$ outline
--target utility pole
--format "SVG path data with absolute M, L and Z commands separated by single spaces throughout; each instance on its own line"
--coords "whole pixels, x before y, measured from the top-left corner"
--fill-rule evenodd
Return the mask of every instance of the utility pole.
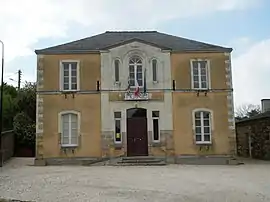
M 21 82 L 21 77 L 22 71 L 20 70 L 18 70 L 18 90 L 20 90 Z
M 2 73 L 1 78 L 1 84 L 0 101 L 0 167 L 4 166 L 3 165 L 3 152 L 2 143 L 2 139 L 3 119 L 2 121 L 3 117 L 3 98 L 4 82 L 3 80 L 4 76 L 4 45 L 3 41 L 0 40 L 0 44 L 2 45 L 2 55 L 1 68 L 2 72 L 0 73 Z

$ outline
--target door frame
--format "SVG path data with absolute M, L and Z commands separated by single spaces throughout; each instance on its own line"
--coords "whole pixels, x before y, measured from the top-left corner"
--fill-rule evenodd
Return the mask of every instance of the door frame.
M 126 140 L 127 138 L 126 145 L 127 151 L 126 155 L 129 156 L 147 156 L 149 155 L 148 146 L 148 124 L 147 113 L 147 109 L 143 108 L 128 108 L 126 111 Z M 142 138 L 144 142 L 141 143 L 142 146 L 143 144 L 145 151 L 145 153 L 143 153 L 139 154 L 141 151 L 141 150 L 135 147 L 135 155 L 128 153 L 130 152 L 130 148 L 132 148 L 132 146 L 130 145 L 133 141 L 133 148 L 135 143 L 134 137 L 130 137 L 131 134 L 129 134 L 129 126 L 130 128 L 128 121 L 133 118 L 138 120 L 141 119 L 142 119 L 147 122 L 146 123 L 145 129 L 141 137 Z M 138 152 L 138 155 L 136 155 L 136 151 Z M 137 135 L 136 136 L 137 138 Z

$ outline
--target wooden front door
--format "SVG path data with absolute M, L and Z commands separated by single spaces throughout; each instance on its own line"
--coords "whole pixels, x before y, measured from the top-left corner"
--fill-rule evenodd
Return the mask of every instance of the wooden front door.
M 147 156 L 148 154 L 148 148 L 147 127 L 147 122 L 146 111 L 147 110 L 143 109 L 138 108 L 140 109 L 129 109 L 127 115 L 128 113 L 127 120 L 127 156 Z

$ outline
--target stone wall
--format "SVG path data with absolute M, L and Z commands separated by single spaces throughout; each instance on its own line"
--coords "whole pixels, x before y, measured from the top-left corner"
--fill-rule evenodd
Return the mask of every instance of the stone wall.
M 256 158 L 259 159 L 270 159 L 270 118 L 266 118 L 262 119 L 259 119 L 255 120 L 236 123 L 236 127 L 237 147 L 237 153 L 239 156 Z M 249 147 L 251 147 L 251 151 L 250 152 Z

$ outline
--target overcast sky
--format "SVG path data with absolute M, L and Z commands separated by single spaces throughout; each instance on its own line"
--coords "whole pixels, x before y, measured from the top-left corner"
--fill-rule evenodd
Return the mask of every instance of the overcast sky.
M 237 106 L 243 103 L 260 104 L 261 98 L 270 98 L 270 0 L 148 0 L 137 0 L 133 1 L 119 0 L 16 0 L 0 0 L 0 39 L 5 42 L 5 67 L 5 81 L 16 86 L 18 68 L 23 71 L 23 81 L 36 81 L 36 57 L 33 50 L 59 44 L 100 33 L 109 30 L 155 30 L 206 42 L 232 47 L 234 49 L 232 58 L 234 91 L 235 91 L 235 102 Z

